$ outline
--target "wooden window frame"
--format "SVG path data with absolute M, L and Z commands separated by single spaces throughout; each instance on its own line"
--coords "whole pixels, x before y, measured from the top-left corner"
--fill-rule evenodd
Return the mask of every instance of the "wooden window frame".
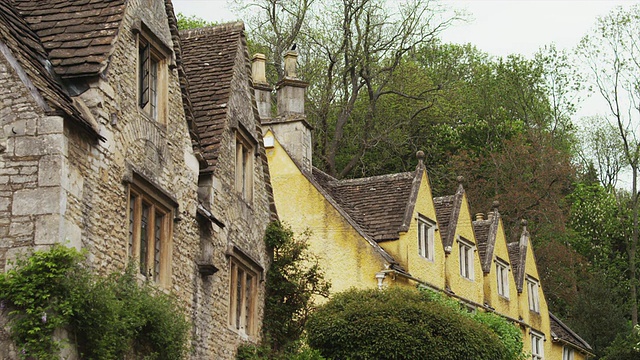
M 254 182 L 254 170 L 255 144 L 250 141 L 248 137 L 243 135 L 240 131 L 236 131 L 236 136 L 235 147 L 236 153 L 235 180 L 235 191 L 247 202 L 251 202 L 253 198 Z
M 418 215 L 418 254 L 423 258 L 433 262 L 435 259 L 435 237 L 436 223 L 428 218 Z
M 509 277 L 510 265 L 506 262 L 498 258 L 495 259 L 496 268 L 497 290 L 499 295 L 509 300 L 510 296 L 509 281 Z
M 540 301 L 539 292 L 540 284 L 538 280 L 532 277 L 527 276 L 526 280 L 527 284 L 527 294 L 528 298 L 529 310 L 540 314 Z
M 162 192 L 139 176 L 134 176 L 133 180 L 128 184 L 127 203 L 127 214 L 129 221 L 128 254 L 129 260 L 138 263 L 139 269 L 138 274 L 145 280 L 153 281 L 161 287 L 168 288 L 171 284 L 174 210 L 178 207 L 176 203 Z M 147 215 L 145 219 L 145 208 Z M 148 224 L 144 228 L 143 224 Z
M 544 335 L 535 331 L 531 330 L 530 333 L 531 348 L 531 352 L 532 360 L 544 360 Z
M 459 249 L 459 264 L 460 276 L 473 282 L 475 278 L 474 267 L 474 257 L 475 247 L 473 243 L 461 237 L 458 237 Z
M 138 83 L 137 87 L 138 105 L 141 113 L 153 120 L 163 124 L 166 122 L 167 114 L 167 104 L 168 91 L 167 72 L 169 55 L 160 49 L 164 48 L 151 38 L 153 37 L 142 31 L 138 33 L 137 40 L 138 53 L 137 66 L 138 75 L 137 79 Z
M 258 284 L 262 276 L 262 267 L 253 264 L 242 256 L 236 256 L 241 254 L 229 256 L 229 307 L 228 326 L 234 331 L 247 336 L 254 336 L 258 333 L 257 320 Z

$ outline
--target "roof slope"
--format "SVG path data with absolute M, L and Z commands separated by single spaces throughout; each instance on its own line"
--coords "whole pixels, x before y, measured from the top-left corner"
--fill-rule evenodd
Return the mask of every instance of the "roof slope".
M 393 174 L 364 178 L 344 180 L 337 180 L 314 168 L 313 174 L 316 180 L 333 198 L 360 226 L 367 235 L 377 242 L 399 239 L 399 230 L 403 222 L 406 208 L 410 200 L 415 173 L 411 172 Z
M 181 31 L 182 49 L 183 62 L 188 79 L 191 102 L 194 110 L 196 127 L 204 153 L 204 157 L 210 166 L 206 171 L 211 171 L 216 165 L 220 146 L 221 136 L 225 126 L 227 115 L 227 106 L 231 93 L 231 82 L 233 77 L 235 61 L 244 35 L 244 26 L 242 22 L 235 22 L 201 29 Z
M 465 191 L 461 183 L 459 184 L 456 193 L 453 195 L 433 198 L 439 230 L 441 233 L 441 237 L 445 250 L 450 249 L 453 244 L 459 216 Z
M 593 351 L 590 345 L 554 315 L 549 311 L 550 323 L 551 327 L 552 337 L 574 346 L 583 351 L 591 354 Z
M 514 274 L 515 281 L 518 292 L 522 292 L 523 290 L 525 276 L 527 248 L 529 244 L 529 233 L 526 227 L 527 221 L 522 220 L 523 229 L 520 238 L 519 242 L 508 243 L 507 246 L 509 257 Z
M 6 44 L 6 51 L 10 51 L 4 56 L 13 56 L 18 63 L 21 70 L 16 69 L 19 73 L 23 70 L 26 77 L 20 76 L 25 86 L 30 87 L 35 97 L 42 96 L 43 101 L 40 105 L 47 114 L 65 116 L 73 121 L 95 138 L 101 138 L 97 131 L 96 124 L 78 109 L 71 98 L 47 67 L 51 65 L 47 58 L 47 54 L 38 36 L 30 27 L 11 2 L 1 1 L 0 6 L 0 42 Z
M 491 262 L 493 258 L 499 223 L 500 219 L 500 215 L 496 206 L 494 204 L 494 208 L 490 214 L 488 219 L 484 220 L 476 220 L 472 222 L 477 244 L 481 264 L 484 274 L 489 273 L 491 269 Z
M 125 7 L 125 0 L 13 0 L 17 8 L 41 40 L 56 73 L 63 78 L 79 77 L 99 74 L 107 67 L 109 55 L 113 52 L 113 44 L 118 33 Z

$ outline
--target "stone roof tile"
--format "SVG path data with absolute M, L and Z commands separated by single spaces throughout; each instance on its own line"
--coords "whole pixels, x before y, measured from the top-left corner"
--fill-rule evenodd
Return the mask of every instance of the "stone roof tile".
M 47 67 L 52 65 L 47 60 L 47 53 L 38 36 L 31 28 L 11 1 L 0 1 L 0 44 L 4 43 L 10 52 L 4 56 L 13 56 L 32 84 L 46 103 L 41 104 L 46 114 L 63 116 L 69 119 L 86 131 L 93 137 L 97 139 L 102 137 L 98 134 L 97 125 L 84 115 L 82 111 L 76 107 L 73 100 L 64 89 L 61 84 Z
M 582 351 L 592 355 L 593 350 L 589 344 L 573 331 L 559 319 L 551 313 L 549 313 L 552 336 L 560 340 L 573 346 Z
M 40 38 L 56 73 L 63 78 L 69 78 L 96 75 L 102 72 L 108 64 L 108 58 L 113 50 L 113 44 L 117 35 L 125 8 L 125 0 L 13 0 L 17 8 L 31 28 Z
M 409 202 L 415 173 L 409 172 L 364 178 L 344 180 L 337 180 L 315 169 L 314 174 L 316 181 L 323 186 L 335 200 L 360 226 L 367 235 L 377 242 L 398 239 L 400 227 L 403 223 L 406 208 Z
M 236 22 L 207 28 L 182 31 L 180 32 L 185 70 L 189 81 L 190 98 L 193 107 L 197 132 L 204 150 L 204 156 L 210 166 L 204 171 L 211 171 L 215 166 L 217 161 L 221 135 L 227 120 L 227 106 L 231 93 L 231 81 L 233 76 L 234 68 L 245 26 L 240 22 Z

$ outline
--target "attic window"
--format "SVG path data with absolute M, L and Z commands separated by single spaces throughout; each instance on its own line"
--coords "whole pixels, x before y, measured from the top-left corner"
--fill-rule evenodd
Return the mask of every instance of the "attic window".
M 460 275 L 464 278 L 470 280 L 474 280 L 474 254 L 475 246 L 469 241 L 465 239 L 460 237 L 458 238 L 459 246 L 459 259 Z
M 148 117 L 154 120 L 164 123 L 166 116 L 167 81 L 167 54 L 159 50 L 160 48 L 152 41 L 150 36 L 145 36 L 144 32 L 138 33 L 138 105 L 142 112 Z
M 496 266 L 497 289 L 499 295 L 507 299 L 509 298 L 509 264 L 504 261 L 500 259 L 496 258 L 495 262 Z
M 434 243 L 436 223 L 424 217 L 420 216 L 418 218 L 418 252 L 420 256 L 430 261 L 434 261 L 435 255 Z
M 235 190 L 246 202 L 252 202 L 253 192 L 254 159 L 255 150 L 253 143 L 249 141 L 247 137 L 240 131 L 236 131 L 236 146 Z
M 526 280 L 527 284 L 528 302 L 530 311 L 535 311 L 533 312 L 540 313 L 539 294 L 539 281 L 532 277 L 528 276 Z

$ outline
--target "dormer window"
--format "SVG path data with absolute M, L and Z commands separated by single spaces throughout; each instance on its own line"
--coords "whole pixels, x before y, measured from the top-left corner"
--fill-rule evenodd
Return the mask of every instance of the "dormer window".
M 166 117 L 167 77 L 167 60 L 170 56 L 166 49 L 167 46 L 154 39 L 156 37 L 148 31 L 138 30 L 138 52 L 138 106 L 142 113 L 149 118 L 157 121 L 163 123 Z M 148 29 L 144 25 L 144 29 Z
M 509 264 L 504 261 L 500 259 L 496 258 L 495 262 L 496 268 L 497 287 L 498 293 L 501 296 L 508 299 L 509 297 Z
M 420 216 L 418 218 L 418 251 L 420 256 L 430 261 L 434 261 L 435 255 L 434 243 L 436 223 L 424 217 Z
M 459 255 L 460 275 L 464 278 L 471 280 L 474 280 L 474 254 L 475 246 L 469 241 L 465 239 L 460 237 L 458 238 L 459 246 Z
M 528 276 L 526 281 L 527 283 L 528 302 L 530 311 L 535 311 L 533 312 L 540 313 L 539 294 L 539 281 L 536 279 Z
M 253 160 L 255 151 L 253 145 L 239 131 L 236 136 L 236 165 L 235 170 L 236 174 L 235 179 L 235 190 L 245 201 L 249 202 L 252 200 L 253 192 L 253 168 L 254 164 Z

